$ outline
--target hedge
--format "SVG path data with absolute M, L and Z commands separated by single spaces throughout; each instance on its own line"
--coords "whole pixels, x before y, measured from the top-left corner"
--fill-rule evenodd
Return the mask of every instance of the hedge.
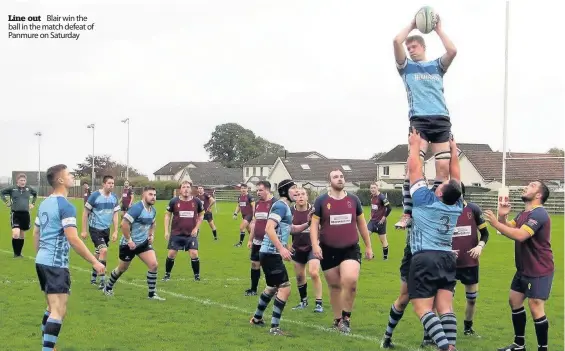
M 381 189 L 381 193 L 384 193 L 392 207 L 401 207 L 403 198 L 402 191 L 401 189 Z M 360 200 L 363 206 L 367 206 L 371 204 L 371 194 L 369 189 L 359 189 L 355 193 Z

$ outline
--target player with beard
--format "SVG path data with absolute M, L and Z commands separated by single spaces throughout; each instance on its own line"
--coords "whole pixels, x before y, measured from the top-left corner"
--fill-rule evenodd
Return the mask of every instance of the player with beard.
M 368 229 L 370 233 L 377 233 L 382 246 L 383 254 L 383 260 L 388 260 L 389 245 L 387 240 L 386 229 L 387 224 L 386 220 L 392 209 L 388 200 L 384 194 L 380 193 L 379 188 L 376 182 L 375 182 L 370 185 L 371 201 L 371 218 L 368 224 Z
M 254 213 L 254 221 L 247 246 L 251 251 L 250 257 L 251 265 L 251 288 L 245 291 L 245 296 L 257 296 L 257 289 L 260 277 L 260 269 L 261 269 L 259 252 L 264 238 L 269 213 L 276 200 L 271 193 L 271 184 L 267 181 L 261 181 L 257 183 L 257 195 L 259 199 L 256 203 Z
M 300 303 L 292 310 L 301 309 L 305 309 L 308 305 L 306 273 L 306 264 L 308 264 L 308 271 L 314 287 L 315 295 L 315 305 L 314 312 L 323 313 L 322 284 L 320 277 L 320 260 L 313 256 L 309 227 L 303 231 L 299 232 L 291 232 L 292 238 L 292 243 L 293 259 L 298 289 L 300 297 Z M 297 226 L 308 222 L 312 207 L 308 202 L 308 195 L 305 189 L 302 188 L 297 190 L 298 194 L 295 206 L 291 207 L 293 218 L 293 224 Z
M 135 196 L 128 180 L 127 179 L 124 183 L 124 188 L 123 186 L 121 201 L 120 199 L 122 216 L 125 215 L 131 206 L 131 205 L 134 201 Z
M 274 335 L 286 335 L 279 326 L 283 311 L 291 291 L 289 279 L 283 260 L 290 261 L 292 258 L 292 254 L 286 247 L 291 231 L 299 232 L 304 230 L 308 227 L 308 223 L 298 226 L 292 224 L 292 216 L 290 204 L 296 200 L 296 185 L 291 179 L 285 179 L 279 183 L 278 190 L 280 198 L 271 208 L 269 213 L 266 227 L 266 231 L 260 251 L 260 262 L 264 273 L 267 286 L 260 296 L 258 305 L 255 313 L 249 322 L 253 325 L 264 326 L 263 315 L 265 310 L 274 296 L 275 298 L 271 322 L 271 327 L 269 332 Z
M 234 221 L 237 217 L 237 213 L 241 212 L 242 218 L 240 225 L 240 237 L 239 242 L 234 245 L 236 247 L 241 247 L 245 236 L 245 229 L 249 233 L 251 233 L 251 224 L 254 214 L 253 210 L 255 206 L 255 201 L 252 196 L 248 192 L 248 188 L 246 184 L 241 184 L 240 188 L 241 194 L 238 200 L 238 204 L 234 212 L 233 217 Z
M 330 188 L 329 192 L 318 197 L 315 201 L 310 229 L 313 255 L 318 258 L 330 291 L 330 301 L 334 315 L 334 327 L 345 333 L 350 333 L 350 319 L 355 298 L 361 263 L 361 253 L 359 243 L 359 231 L 365 244 L 365 255 L 368 260 L 374 258 L 369 234 L 361 203 L 357 196 L 347 193 L 344 189 L 345 181 L 343 173 L 340 169 L 335 169 L 329 173 Z
M 95 248 L 95 255 L 102 264 L 106 266 L 107 250 L 110 240 L 110 229 L 113 223 L 114 230 L 111 239 L 114 243 L 118 237 L 118 229 L 119 223 L 118 212 L 120 209 L 118 200 L 113 192 L 114 186 L 114 178 L 108 175 L 103 177 L 103 188 L 98 191 L 92 193 L 85 204 L 82 219 L 82 231 L 81 236 L 84 240 L 88 237 L 87 228 Z M 91 284 L 96 285 L 97 273 L 93 270 L 91 274 Z M 105 285 L 105 275 L 101 275 L 100 279 L 99 289 L 103 289 Z
M 212 207 L 216 201 L 214 197 L 210 194 L 206 193 L 203 186 L 198 186 L 197 191 L 197 197 L 203 204 L 205 212 L 203 219 L 207 221 L 212 231 L 214 238 L 214 240 L 218 240 L 217 235 L 217 229 L 214 222 L 213 218 Z
M 122 274 L 126 272 L 130 265 L 132 260 L 137 256 L 145 263 L 148 269 L 147 275 L 148 293 L 148 299 L 161 301 L 166 300 L 155 293 L 157 278 L 158 264 L 155 252 L 152 246 L 154 239 L 155 223 L 156 211 L 154 207 L 156 199 L 156 190 L 152 187 L 145 187 L 143 191 L 142 200 L 131 206 L 122 221 L 122 236 L 119 249 L 119 264 L 111 273 L 108 284 L 104 287 L 103 292 L 108 296 L 113 296 L 114 292 L 113 287 Z
M 165 240 L 168 241 L 168 253 L 166 261 L 166 272 L 163 281 L 169 281 L 174 264 L 176 256 L 179 250 L 188 251 L 191 259 L 191 264 L 195 281 L 200 281 L 200 263 L 198 253 L 198 236 L 199 228 L 203 220 L 204 212 L 204 208 L 201 201 L 197 198 L 192 196 L 192 189 L 190 181 L 183 181 L 180 186 L 179 195 L 171 199 L 167 207 L 164 220 L 165 228 Z M 171 214 L 173 218 L 171 226 Z
M 519 351 L 526 350 L 525 343 L 526 312 L 523 303 L 527 297 L 534 325 L 538 343 L 538 351 L 548 351 L 548 334 L 549 324 L 545 312 L 545 301 L 549 300 L 554 274 L 554 259 L 551 247 L 551 220 L 547 211 L 543 206 L 549 197 L 550 193 L 548 187 L 541 181 L 534 181 L 524 188 L 521 198 L 525 205 L 525 209 L 516 215 L 512 221 L 506 221 L 511 208 L 509 203 L 501 203 L 498 208 L 498 219 L 491 210 L 485 211 L 485 218 L 503 235 L 515 241 L 515 258 L 516 272 L 511 284 L 509 299 L 515 336 L 513 344 L 497 349 L 501 351 Z

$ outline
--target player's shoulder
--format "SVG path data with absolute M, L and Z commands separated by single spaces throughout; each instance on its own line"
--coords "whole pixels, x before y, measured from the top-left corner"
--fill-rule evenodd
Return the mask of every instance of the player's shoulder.
M 531 210 L 530 217 L 533 217 L 537 219 L 547 220 L 550 217 L 548 212 L 545 207 L 541 206 L 538 206 Z
M 482 212 L 482 210 L 479 205 L 473 202 L 465 201 L 464 202 L 464 206 L 467 207 L 474 212 Z
M 354 193 L 346 192 L 346 197 L 349 198 L 349 199 L 357 202 L 357 201 L 361 202 L 360 201 L 359 197 L 355 194 Z
M 330 197 L 328 192 L 326 192 L 321 194 L 315 199 L 315 203 L 320 203 L 328 200 Z

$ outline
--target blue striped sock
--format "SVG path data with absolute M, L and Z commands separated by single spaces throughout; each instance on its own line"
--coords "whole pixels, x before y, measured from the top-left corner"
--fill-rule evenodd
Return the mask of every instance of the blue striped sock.
M 45 327 L 43 339 L 43 346 L 42 351 L 53 351 L 55 347 L 62 325 L 62 321 L 51 318 L 48 318 Z
M 51 313 L 47 310 L 46 310 L 42 319 L 42 323 L 41 327 L 42 337 L 43 337 L 45 329 L 45 326 L 50 314 Z

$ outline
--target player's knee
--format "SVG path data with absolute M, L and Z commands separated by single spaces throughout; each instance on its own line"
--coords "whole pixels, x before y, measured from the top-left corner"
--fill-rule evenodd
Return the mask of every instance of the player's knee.
M 544 308 L 544 301 L 540 299 L 533 298 L 529 298 L 528 300 L 528 304 L 532 313 L 536 311 L 543 310 Z
M 478 292 L 466 292 L 466 296 L 467 302 L 469 305 L 474 306 L 476 302 L 476 300 L 478 296 Z
M 296 280 L 298 285 L 302 285 L 302 284 L 306 283 L 306 277 L 304 273 L 299 273 L 297 274 L 296 275 Z
M 309 273 L 310 277 L 314 280 L 316 280 L 320 278 L 319 273 L 319 271 L 317 267 L 309 267 Z
M 251 268 L 255 270 L 261 269 L 259 268 L 261 267 L 260 262 L 252 261 L 251 261 Z
M 148 263 L 148 268 L 149 270 L 154 272 L 158 270 L 158 262 L 156 261 L 154 262 L 153 262 L 149 264 Z
M 190 259 L 194 259 L 198 258 L 198 250 L 189 250 L 189 256 L 192 258 Z
M 107 251 L 107 247 L 106 246 L 102 246 L 100 247 L 99 248 L 99 254 L 102 255 L 106 255 L 108 250 Z
M 265 294 L 272 296 L 277 293 L 278 289 L 277 287 L 266 286 L 265 290 L 264 291 Z

